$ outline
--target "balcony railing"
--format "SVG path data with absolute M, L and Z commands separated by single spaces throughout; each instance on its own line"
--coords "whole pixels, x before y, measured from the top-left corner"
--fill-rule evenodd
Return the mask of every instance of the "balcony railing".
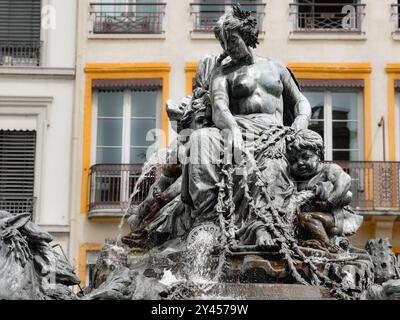
M 392 4 L 391 6 L 392 16 L 394 20 L 394 32 L 396 33 L 400 33 L 400 4 Z
M 355 210 L 360 212 L 371 211 L 387 211 L 400 212 L 400 162 L 349 161 L 336 161 L 352 178 L 352 186 L 353 200 L 351 205 Z M 129 197 L 141 173 L 142 165 L 137 165 L 117 164 L 113 165 L 99 164 L 90 168 L 90 199 L 89 210 L 92 211 L 100 209 L 122 209 L 127 207 Z M 133 204 L 139 204 L 145 199 L 150 188 L 157 176 L 157 169 L 149 173 L 140 186 L 140 191 L 133 200 Z
M 11 198 L 12 197 L 2 198 L 0 196 L 0 211 L 6 211 L 13 214 L 26 213 L 30 213 L 34 215 L 36 199 L 35 197 L 18 197 L 14 196 Z
M 24 42 L 20 41 L 0 41 L 0 66 L 40 66 L 41 62 L 42 45 L 41 41 Z
M 208 33 L 213 32 L 213 28 L 220 17 L 225 13 L 228 8 L 232 7 L 232 4 L 226 3 L 210 3 L 191 3 L 191 14 L 193 17 L 193 32 L 201 32 Z M 265 14 L 265 10 L 266 4 L 261 2 L 257 3 L 247 3 L 242 3 L 242 7 L 244 10 L 251 11 L 253 15 L 257 18 L 259 33 L 263 32 L 263 22 Z
M 147 3 L 91 3 L 91 19 L 93 23 L 92 28 L 92 33 L 97 34 L 160 34 L 164 32 L 163 27 L 163 18 L 165 14 L 165 3 L 160 3 L 151 2 Z
M 136 183 L 142 172 L 142 165 L 124 164 L 98 164 L 90 167 L 90 192 L 89 211 L 92 211 L 104 209 L 125 209 L 128 205 L 129 198 L 133 191 Z M 154 169 L 149 173 L 139 186 L 139 191 L 132 201 L 132 204 L 140 204 L 146 197 L 152 184 L 154 183 L 157 175 L 157 170 Z
M 400 162 L 385 162 L 363 161 L 336 161 L 352 178 L 352 185 L 353 201 L 351 205 L 356 211 L 391 211 L 400 212 Z
M 363 33 L 362 26 L 362 22 L 365 15 L 365 4 L 358 4 L 350 1 L 347 3 L 327 3 L 323 4 L 301 3 L 290 3 L 290 14 L 293 18 L 293 32 L 340 32 L 344 33 L 348 32 L 357 33 Z

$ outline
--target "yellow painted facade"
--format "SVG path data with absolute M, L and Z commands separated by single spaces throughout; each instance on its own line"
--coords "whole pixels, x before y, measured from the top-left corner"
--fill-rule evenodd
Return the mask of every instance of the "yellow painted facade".
M 163 83 L 162 88 L 162 129 L 165 134 L 161 145 L 166 146 L 168 142 L 168 116 L 164 107 L 169 96 L 169 81 L 170 65 L 164 61 L 157 63 L 136 63 L 114 64 L 99 63 L 95 64 L 88 64 L 85 69 L 86 76 L 84 112 L 83 154 L 83 164 L 81 196 L 81 213 L 88 213 L 88 208 L 89 174 L 90 164 L 92 116 L 92 95 L 93 97 L 92 82 L 95 79 L 124 79 L 147 78 L 161 78 Z
M 86 266 L 88 252 L 92 251 L 93 252 L 100 252 L 102 248 L 103 244 L 97 243 L 84 243 L 86 244 L 81 244 L 79 250 L 79 261 L 78 272 L 78 276 L 81 281 L 80 285 L 82 288 L 86 287 L 86 280 L 87 264 Z
M 388 77 L 387 86 L 388 108 L 388 131 L 389 135 L 388 139 L 389 149 L 389 161 L 396 161 L 396 146 L 400 149 L 399 141 L 400 137 L 396 137 L 395 118 L 395 80 L 400 80 L 400 64 L 388 64 L 385 69 L 387 73 Z

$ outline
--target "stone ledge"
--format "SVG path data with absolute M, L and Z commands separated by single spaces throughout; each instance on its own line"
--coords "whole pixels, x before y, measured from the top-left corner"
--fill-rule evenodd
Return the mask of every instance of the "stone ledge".
M 42 78 L 57 78 L 61 79 L 74 80 L 76 75 L 75 68 L 62 68 L 40 67 L 22 67 L 6 66 L 0 65 L 0 76 L 32 76 Z
M 88 39 L 93 40 L 123 40 L 142 39 L 146 39 L 150 40 L 157 39 L 163 40 L 166 39 L 166 35 L 167 34 L 164 33 L 160 34 L 90 34 L 88 35 Z
M 201 32 L 191 31 L 190 34 L 191 39 L 196 40 L 215 40 L 215 36 L 213 32 Z M 265 38 L 265 32 L 263 32 L 259 34 L 258 39 L 260 40 L 264 40 Z
M 388 209 L 384 209 L 366 210 L 362 210 L 355 208 L 353 208 L 354 211 L 361 215 L 365 217 L 383 216 L 394 217 L 400 217 L 400 211 L 397 211 Z
M 289 40 L 366 40 L 367 38 L 366 34 L 364 33 L 335 33 L 315 32 L 291 32 L 289 35 Z
M 123 209 L 100 209 L 96 210 L 90 211 L 88 213 L 88 217 L 89 219 L 98 218 L 122 218 L 122 217 L 124 214 L 125 213 L 121 210 Z

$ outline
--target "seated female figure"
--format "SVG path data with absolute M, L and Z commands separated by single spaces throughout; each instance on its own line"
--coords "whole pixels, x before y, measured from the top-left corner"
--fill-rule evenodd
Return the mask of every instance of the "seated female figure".
M 282 206 L 293 188 L 293 184 L 288 177 L 287 164 L 283 152 L 280 157 L 269 157 L 265 156 L 270 150 L 268 139 L 283 140 L 284 113 L 295 115 L 292 127 L 296 130 L 307 128 L 311 112 L 311 108 L 307 100 L 300 91 L 290 71 L 279 63 L 270 59 L 256 56 L 250 51 L 257 46 L 258 31 L 256 27 L 256 20 L 238 7 L 235 7 L 220 18 L 214 30 L 223 50 L 219 63 L 214 69 L 210 86 L 210 94 L 214 127 L 195 130 L 190 137 L 188 152 L 188 161 L 183 168 L 182 199 L 191 208 L 192 216 L 200 221 L 216 219 L 215 205 L 217 205 L 219 185 L 221 178 L 221 163 L 241 163 L 243 154 L 252 155 L 255 162 L 249 166 L 250 172 L 255 165 L 260 171 L 264 186 L 271 199 L 262 199 L 261 188 L 253 184 L 251 191 L 256 207 L 263 208 L 272 200 L 277 207 Z M 236 172 L 234 179 L 234 199 L 236 207 L 237 225 L 242 226 L 237 232 L 241 244 L 273 245 L 273 237 L 265 227 L 265 223 L 251 216 L 248 206 L 239 187 L 239 182 L 242 177 Z M 261 143 L 265 148 L 259 148 Z

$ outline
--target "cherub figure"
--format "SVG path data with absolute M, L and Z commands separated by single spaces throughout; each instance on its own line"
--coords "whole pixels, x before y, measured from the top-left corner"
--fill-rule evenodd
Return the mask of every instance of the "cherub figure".
M 290 172 L 293 178 L 296 182 L 298 191 L 312 191 L 314 195 L 306 204 L 302 206 L 298 218 L 299 226 L 311 236 L 311 240 L 305 241 L 305 244 L 327 249 L 332 252 L 336 252 L 341 249 L 331 240 L 334 236 L 341 237 L 351 235 L 355 233 L 361 225 L 363 220 L 362 216 L 355 214 L 348 206 L 352 200 L 351 185 L 351 178 L 339 165 L 332 163 L 325 163 L 321 162 L 323 155 L 323 140 L 319 134 L 311 130 L 305 129 L 297 132 L 289 137 L 287 144 L 287 158 L 289 162 Z

